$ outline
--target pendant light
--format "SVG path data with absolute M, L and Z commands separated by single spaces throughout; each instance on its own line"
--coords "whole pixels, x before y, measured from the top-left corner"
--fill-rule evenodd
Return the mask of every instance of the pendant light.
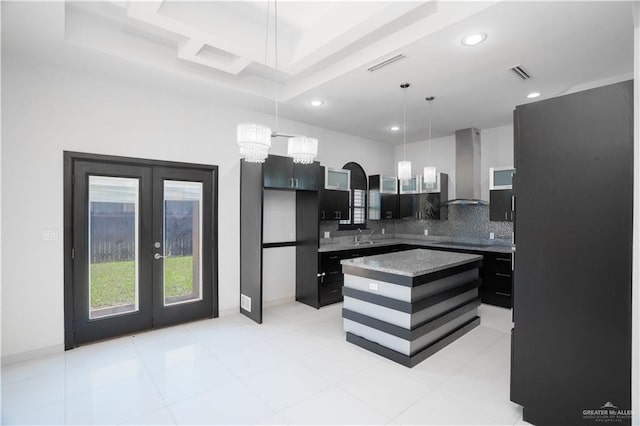
M 311 164 L 317 155 L 318 143 L 317 139 L 299 135 L 291 135 L 278 133 L 279 76 L 278 59 L 278 7 L 277 0 L 274 0 L 274 24 L 275 90 L 274 102 L 275 106 L 275 132 L 267 126 L 253 123 L 242 123 L 237 125 L 237 141 L 240 157 L 248 162 L 263 163 L 268 156 L 272 138 L 283 137 L 288 138 L 287 155 L 293 158 L 293 163 Z M 267 63 L 267 50 L 268 46 L 270 2 L 267 0 L 267 19 L 265 41 L 265 66 Z
M 437 172 L 436 167 L 430 166 L 425 166 L 423 172 L 423 181 L 425 189 L 433 189 L 437 188 Z M 428 161 L 432 161 L 432 155 L 431 151 L 432 143 L 432 128 L 431 103 L 435 98 L 432 96 L 424 98 L 428 103 Z
M 404 104 L 403 107 L 403 136 L 404 152 L 403 161 L 398 161 L 398 179 L 403 180 L 409 180 L 411 177 L 411 162 L 406 160 L 406 90 L 410 85 L 410 83 L 404 83 L 399 86 L 403 89 Z

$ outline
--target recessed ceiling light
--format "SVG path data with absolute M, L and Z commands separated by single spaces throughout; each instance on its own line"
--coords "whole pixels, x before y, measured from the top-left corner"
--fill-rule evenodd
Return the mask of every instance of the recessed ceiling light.
M 464 37 L 461 42 L 463 45 L 468 46 L 475 46 L 481 43 L 486 40 L 487 36 L 487 34 L 483 33 L 475 33 L 477 34 L 472 34 Z
M 396 132 L 394 131 L 399 131 L 400 129 L 400 127 L 398 126 L 392 126 L 388 129 L 390 130 Z
M 538 92 L 533 92 L 529 93 L 526 97 L 532 99 L 532 98 L 536 98 L 540 96 L 542 94 Z
M 324 101 L 320 100 L 311 100 L 309 103 L 311 106 L 318 107 L 323 105 L 324 103 Z

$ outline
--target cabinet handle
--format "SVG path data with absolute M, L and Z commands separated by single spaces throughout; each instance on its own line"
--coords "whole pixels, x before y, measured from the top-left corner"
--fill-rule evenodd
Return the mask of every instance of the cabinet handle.
M 495 260 L 497 261 L 510 262 L 511 260 L 511 258 L 496 258 Z
M 511 275 L 509 274 L 499 273 L 495 273 L 495 275 L 503 277 L 511 277 Z
M 336 212 L 338 213 L 338 219 L 341 219 L 341 211 Z
M 506 210 L 504 213 L 504 217 L 505 221 L 508 220 L 507 216 L 508 212 Z
M 512 195 L 511 200 L 511 210 L 513 211 L 516 209 L 514 208 L 515 202 L 515 195 Z
M 499 292 L 495 292 L 496 295 L 505 296 L 510 297 L 512 295 L 509 293 Z
M 338 256 L 330 256 L 329 259 L 334 260 L 338 259 L 340 257 Z
M 299 186 L 298 178 L 296 178 L 294 179 L 295 183 L 295 188 L 298 188 Z
M 319 213 L 321 213 L 321 220 L 324 220 L 326 215 L 325 216 L 325 211 L 323 210 Z
M 329 293 L 337 293 L 338 291 L 338 289 L 333 290 L 329 291 Z
M 332 275 L 339 273 L 339 271 L 329 271 L 329 274 Z

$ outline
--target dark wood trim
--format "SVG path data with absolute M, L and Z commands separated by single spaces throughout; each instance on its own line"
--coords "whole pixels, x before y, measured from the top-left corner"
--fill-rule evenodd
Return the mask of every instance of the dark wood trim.
M 194 163 L 186 163 L 163 160 L 145 159 L 139 158 L 87 153 L 68 151 L 64 151 L 65 159 L 67 155 L 74 160 L 101 162 L 116 164 L 157 167 L 184 168 L 191 168 L 211 171 L 215 170 L 217 174 L 218 169 L 218 165 L 213 165 Z
M 386 272 L 376 271 L 348 265 L 343 265 L 342 268 L 344 274 L 352 275 L 409 287 L 414 287 L 438 280 L 470 270 L 482 267 L 483 260 L 479 259 L 471 262 L 431 273 L 426 274 L 415 277 L 404 276 Z
M 64 169 L 63 174 L 63 198 L 64 208 L 63 216 L 64 228 L 63 232 L 64 262 L 64 283 L 63 287 L 64 295 L 64 345 L 65 351 L 74 347 L 74 322 L 75 314 L 74 310 L 73 275 L 73 259 L 71 254 L 73 247 L 73 160 L 72 153 L 64 151 L 63 154 Z
M 406 340 L 412 341 L 448 323 L 454 319 L 478 307 L 481 303 L 480 298 L 476 298 L 471 301 L 460 305 L 444 314 L 434 319 L 432 319 L 412 329 L 407 329 L 346 309 L 342 309 L 342 316 L 345 318 Z
M 215 165 L 179 162 L 107 155 L 69 151 L 63 151 L 63 212 L 64 282 L 63 286 L 64 312 L 64 344 L 65 350 L 71 349 L 76 345 L 75 332 L 75 318 L 73 280 L 74 270 L 72 254 L 74 237 L 73 227 L 74 211 L 73 200 L 75 165 L 75 161 L 102 163 L 133 166 L 178 168 L 187 169 L 197 169 L 212 173 L 213 177 L 212 218 L 213 234 L 211 266 L 212 270 L 212 280 L 211 284 L 212 296 L 212 317 L 218 317 L 219 313 L 218 270 L 218 217 L 217 213 L 218 201 L 218 185 L 219 167 Z
M 378 305 L 406 313 L 413 314 L 456 296 L 464 293 L 480 286 L 481 280 L 477 279 L 454 288 L 411 302 L 402 301 L 344 286 L 343 289 L 343 296 L 349 297 Z
M 294 247 L 298 245 L 298 242 L 294 241 L 287 241 L 285 242 L 281 242 L 263 243 L 262 246 L 263 249 L 271 248 L 286 247 L 290 247 L 294 246 Z
M 476 327 L 480 324 L 480 318 L 476 317 L 444 337 L 412 356 L 408 356 L 348 332 L 346 334 L 346 340 L 351 343 L 384 357 L 390 360 L 411 368 L 424 360 Z

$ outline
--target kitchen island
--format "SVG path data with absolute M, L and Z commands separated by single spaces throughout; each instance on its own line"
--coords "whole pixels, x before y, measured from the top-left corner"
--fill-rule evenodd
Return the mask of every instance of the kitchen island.
M 480 319 L 477 315 L 477 308 L 480 304 L 478 289 L 480 284 L 479 269 L 482 265 L 482 255 L 455 253 L 424 249 L 415 249 L 406 251 L 350 259 L 341 261 L 344 276 L 343 293 L 344 297 L 343 314 L 344 327 L 348 341 L 411 368 L 480 324 Z

